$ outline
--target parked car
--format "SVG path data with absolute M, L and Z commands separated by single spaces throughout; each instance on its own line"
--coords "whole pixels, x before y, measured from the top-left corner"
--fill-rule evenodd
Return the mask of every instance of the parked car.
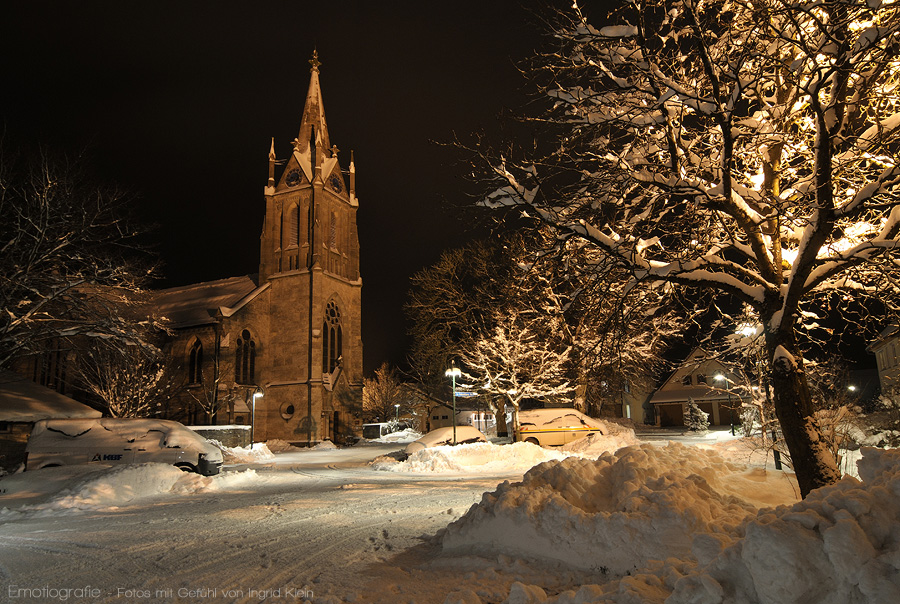
M 519 411 L 518 416 L 519 427 L 516 433 L 516 441 L 530 442 L 542 446 L 561 446 L 592 433 L 603 434 L 603 425 L 598 421 L 574 409 L 568 408 L 544 408 Z
M 408 444 L 405 450 L 407 454 L 411 454 L 422 449 L 453 444 L 453 426 L 439 428 L 427 433 L 417 440 Z M 471 426 L 456 426 L 456 444 L 467 444 L 479 442 L 487 442 L 485 435 L 477 429 Z
M 377 439 L 397 431 L 407 430 L 409 427 L 406 422 L 395 423 L 397 422 L 380 422 L 378 423 L 373 423 L 363 424 L 362 429 L 363 438 L 372 440 L 373 439 Z
M 92 463 L 125 464 L 152 462 L 170 463 L 187 471 L 192 471 L 205 475 L 214 475 L 219 473 L 223 460 L 222 451 L 180 423 L 168 420 L 120 418 L 98 418 L 94 419 L 50 419 L 36 422 L 26 446 L 26 471 L 55 466 Z

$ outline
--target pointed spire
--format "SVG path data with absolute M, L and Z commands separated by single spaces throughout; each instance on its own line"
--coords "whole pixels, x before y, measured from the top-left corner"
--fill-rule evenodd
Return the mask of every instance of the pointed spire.
M 272 137 L 272 141 L 268 158 L 268 183 L 267 183 L 269 187 L 274 187 L 275 183 L 274 174 L 276 159 L 274 144 L 274 137 Z
M 315 49 L 310 61 L 311 67 L 311 74 L 309 87 L 304 107 L 298 139 L 298 149 L 301 153 L 306 151 L 314 130 L 317 136 L 316 145 L 321 149 L 330 149 L 331 146 L 324 114 L 324 108 L 319 80 L 319 67 L 321 63 Z
M 349 192 L 351 199 L 355 199 L 356 187 L 356 173 L 354 157 L 354 152 L 355 151 L 351 150 L 351 157 L 349 167 L 349 171 L 350 187 Z

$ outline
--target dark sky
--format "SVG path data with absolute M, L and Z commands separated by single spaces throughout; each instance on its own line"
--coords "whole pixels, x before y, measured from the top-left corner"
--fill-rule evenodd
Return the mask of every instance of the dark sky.
M 40 142 L 73 152 L 88 147 L 99 176 L 139 194 L 141 208 L 158 224 L 166 287 L 250 273 L 257 270 L 269 146 L 274 135 L 277 155 L 284 159 L 298 130 L 309 78 L 312 49 L 319 51 L 325 111 L 332 143 L 338 145 L 345 169 L 352 149 L 355 153 L 363 284 L 363 334 L 367 375 L 385 359 L 399 364 L 405 355 L 406 331 L 402 310 L 411 274 L 435 261 L 441 250 L 465 241 L 473 233 L 450 205 L 462 201 L 466 186 L 457 153 L 432 143 L 499 128 L 497 117 L 503 108 L 520 109 L 528 100 L 516 63 L 530 55 L 542 40 L 535 18 L 517 1 L 408 2 L 194 1 L 132 3 L 117 1 L 30 1 L 5 4 L 0 11 L 0 59 L 3 80 L 0 107 L 8 141 Z

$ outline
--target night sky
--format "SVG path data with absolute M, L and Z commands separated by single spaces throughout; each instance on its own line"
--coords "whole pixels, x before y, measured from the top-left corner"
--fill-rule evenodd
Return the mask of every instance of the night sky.
M 363 335 L 367 375 L 384 360 L 401 364 L 406 353 L 406 326 L 402 310 L 411 274 L 435 261 L 442 250 L 474 237 L 469 218 L 451 210 L 469 191 L 458 153 L 434 143 L 480 131 L 497 132 L 502 109 L 520 110 L 529 100 L 516 65 L 542 42 L 537 20 L 519 1 L 457 2 L 448 3 L 378 2 L 104 2 L 80 0 L 76 2 L 7 2 L 0 11 L 0 61 L 3 77 L 0 110 L 7 143 L 43 143 L 72 153 L 87 148 L 98 176 L 138 194 L 141 211 L 158 224 L 158 250 L 164 263 L 162 286 L 173 286 L 257 272 L 269 143 L 274 135 L 278 158 L 286 158 L 298 130 L 309 79 L 311 53 L 317 49 L 321 62 L 321 83 L 330 136 L 346 170 L 351 149 L 355 153 L 363 284 Z

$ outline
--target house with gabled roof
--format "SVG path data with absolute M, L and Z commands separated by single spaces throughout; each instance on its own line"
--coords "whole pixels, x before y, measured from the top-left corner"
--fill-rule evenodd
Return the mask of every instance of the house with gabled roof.
M 708 414 L 710 425 L 739 425 L 741 407 L 748 394 L 745 388 L 737 388 L 744 381 L 739 373 L 711 356 L 701 348 L 696 348 L 663 383 L 650 398 L 649 403 L 655 412 L 656 426 L 685 426 L 684 415 L 691 399 L 696 402 L 700 409 Z

